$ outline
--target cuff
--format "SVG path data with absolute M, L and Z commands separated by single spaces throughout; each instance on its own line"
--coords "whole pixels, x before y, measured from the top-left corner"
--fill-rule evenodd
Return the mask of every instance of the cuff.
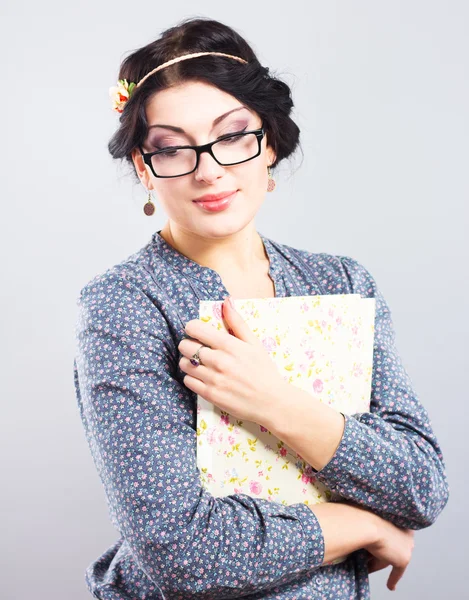
M 323 565 L 325 552 L 325 543 L 322 529 L 316 516 L 309 506 L 304 503 L 290 505 L 289 509 L 295 509 L 295 515 L 302 525 L 305 541 L 306 549 L 305 553 L 307 562 L 306 567 L 308 570 L 317 568 Z
M 359 447 L 363 445 L 358 442 L 363 440 L 363 426 L 351 415 L 340 413 L 344 415 L 345 423 L 343 435 L 334 455 L 328 463 L 319 471 L 315 472 L 315 478 L 328 487 L 333 489 L 350 480 L 351 472 L 357 469 L 360 470 L 364 468 L 364 464 L 360 463 Z

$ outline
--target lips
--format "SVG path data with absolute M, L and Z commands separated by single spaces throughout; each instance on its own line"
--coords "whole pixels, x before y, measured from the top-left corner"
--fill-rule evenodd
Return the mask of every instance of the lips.
M 237 195 L 237 191 L 226 194 L 221 194 L 217 195 L 219 199 L 208 201 L 203 201 L 199 200 L 193 202 L 203 210 L 213 213 L 222 211 L 228 208 L 233 202 Z M 212 198 L 214 197 L 212 194 Z
M 233 194 L 237 191 L 235 190 L 229 190 L 231 191 L 222 192 L 218 194 L 207 194 L 198 198 L 193 201 L 195 202 L 213 202 L 221 200 L 224 198 Z

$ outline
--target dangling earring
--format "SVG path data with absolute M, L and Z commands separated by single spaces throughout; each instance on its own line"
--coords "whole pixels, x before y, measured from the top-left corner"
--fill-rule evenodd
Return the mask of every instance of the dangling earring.
M 272 192 L 275 189 L 276 185 L 275 179 L 272 177 L 271 172 L 270 166 L 267 167 L 268 173 L 268 179 L 267 190 L 268 192 Z
M 155 206 L 152 201 L 151 198 L 151 192 L 152 191 L 148 190 L 148 198 L 146 203 L 143 208 L 145 215 L 150 216 L 155 212 Z

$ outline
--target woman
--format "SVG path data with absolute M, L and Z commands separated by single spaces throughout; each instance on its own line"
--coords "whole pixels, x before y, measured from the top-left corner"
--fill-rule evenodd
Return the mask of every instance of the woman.
M 290 115 L 292 104 L 289 87 L 260 65 L 248 43 L 229 27 L 212 20 L 196 19 L 184 21 L 123 60 L 113 108 L 121 113 L 120 126 L 108 146 L 113 158 L 126 159 L 149 194 L 145 214 L 155 211 L 151 196 L 154 191 L 170 218 L 141 250 L 93 279 L 80 291 L 75 370 L 76 393 L 89 445 L 106 493 L 112 520 L 122 537 L 86 570 L 88 588 L 97 598 L 219 598 L 332 599 L 369 598 L 368 573 L 392 565 L 387 587 L 394 589 L 411 558 L 414 530 L 431 526 L 449 499 L 443 457 L 425 409 L 418 400 L 396 350 L 390 311 L 371 274 L 353 258 L 296 249 L 269 239 L 255 230 L 254 218 L 267 192 L 274 188 L 271 170 L 295 151 L 300 134 Z M 230 333 L 219 331 L 198 319 L 199 300 L 345 293 L 376 298 L 375 344 L 371 412 L 345 416 L 282 380 L 272 361 L 227 299 L 223 316 Z M 201 485 L 196 465 L 196 394 L 239 417 L 263 424 L 297 451 L 316 471 L 316 477 L 344 500 L 308 507 L 304 502 L 288 506 L 240 494 L 215 499 Z M 347 554 L 349 558 L 338 564 L 325 564 Z

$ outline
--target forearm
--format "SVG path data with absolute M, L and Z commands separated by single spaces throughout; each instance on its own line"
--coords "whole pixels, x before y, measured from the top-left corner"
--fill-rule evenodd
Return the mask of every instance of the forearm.
M 344 418 L 341 413 L 327 405 L 322 403 L 313 395 L 291 384 L 286 383 L 278 388 L 276 400 L 266 425 L 273 434 L 294 450 L 310 465 L 318 471 L 330 462 L 342 438 L 344 430 Z
M 322 530 L 324 541 L 324 563 L 340 558 L 376 542 L 379 534 L 379 517 L 366 509 L 340 502 L 326 502 L 310 507 L 318 520 Z
M 346 416 L 344 429 L 343 417 L 339 412 L 321 403 L 312 395 L 290 384 L 286 387 L 280 386 L 266 427 L 295 451 L 317 471 L 315 478 L 343 498 L 350 500 L 371 510 L 400 527 L 418 529 L 431 525 L 447 502 L 448 489 L 442 456 L 429 423 L 422 418 L 420 422 L 403 411 L 395 416 L 391 415 L 388 420 L 372 412 Z

